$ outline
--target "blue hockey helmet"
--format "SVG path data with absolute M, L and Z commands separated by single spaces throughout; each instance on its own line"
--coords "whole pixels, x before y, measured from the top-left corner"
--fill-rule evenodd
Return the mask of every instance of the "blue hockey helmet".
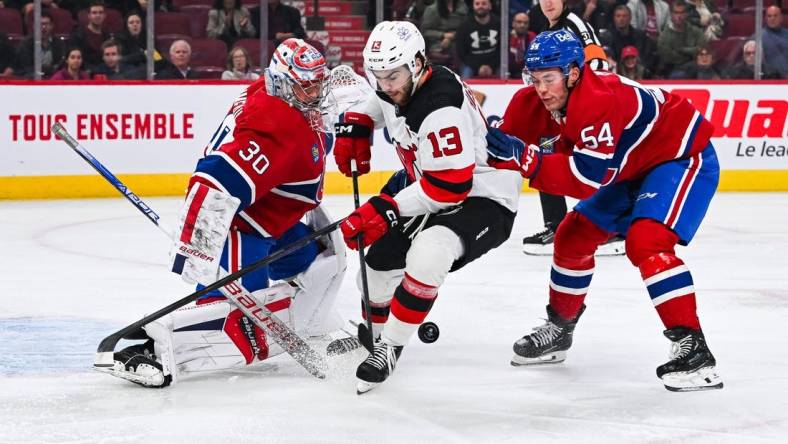
M 552 68 L 560 68 L 565 76 L 569 75 L 570 70 L 574 63 L 581 69 L 585 60 L 583 48 L 581 43 L 573 32 L 565 30 L 549 31 L 541 33 L 532 41 L 525 54 L 525 66 L 523 72 L 523 79 L 526 84 L 530 84 L 530 73 L 536 71 Z

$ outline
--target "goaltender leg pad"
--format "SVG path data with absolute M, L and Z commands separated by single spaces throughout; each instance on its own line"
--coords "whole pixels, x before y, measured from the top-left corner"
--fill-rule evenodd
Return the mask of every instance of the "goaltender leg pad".
M 292 279 L 292 283 L 298 285 L 292 308 L 294 323 L 294 328 L 308 336 L 318 336 L 340 329 L 343 324 L 342 319 L 335 307 L 336 298 L 347 267 L 346 252 L 343 240 L 339 230 L 335 230 L 328 235 L 323 237 L 319 241 L 323 250 L 316 256 L 306 256 L 312 259 L 307 269 L 299 273 Z M 307 213 L 306 222 L 311 229 L 318 229 L 332 223 L 330 215 L 320 206 Z M 272 275 L 281 271 L 278 263 L 272 266 Z M 317 251 L 317 245 L 313 244 Z
M 154 351 L 163 367 L 165 375 L 171 375 L 174 381 L 187 376 L 214 371 L 240 367 L 269 358 L 284 352 L 280 347 L 231 304 L 224 301 L 218 301 L 183 308 L 144 326 L 146 332 L 154 341 Z M 289 284 L 283 283 L 252 293 L 262 301 L 268 309 L 285 322 L 291 323 L 290 306 L 294 290 Z
M 190 190 L 180 213 L 180 224 L 171 251 L 172 271 L 181 275 L 186 282 L 193 283 L 210 284 L 218 278 L 219 259 L 228 234 L 230 224 L 240 203 L 239 199 L 200 183 L 195 183 Z

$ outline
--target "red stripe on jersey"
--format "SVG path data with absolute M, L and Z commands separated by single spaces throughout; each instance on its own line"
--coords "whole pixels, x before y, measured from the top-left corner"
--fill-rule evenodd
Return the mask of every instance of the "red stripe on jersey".
M 423 176 L 419 182 L 426 195 L 431 199 L 438 202 L 451 203 L 457 203 L 463 201 L 471 191 L 472 185 L 474 165 L 470 165 L 461 169 L 452 169 L 437 171 L 425 171 Z M 445 185 L 438 184 L 429 180 L 426 175 L 441 182 Z
M 691 186 L 694 182 L 694 180 L 698 173 L 700 164 L 700 154 L 697 154 L 690 159 L 689 167 L 682 180 L 671 208 L 669 212 L 669 215 L 665 222 L 666 226 L 673 228 L 679 216 L 680 211 L 683 207 Z
M 188 244 L 191 240 L 198 215 L 206 196 L 208 192 L 208 188 L 204 186 L 199 186 L 196 191 L 188 210 L 180 237 L 180 241 Z

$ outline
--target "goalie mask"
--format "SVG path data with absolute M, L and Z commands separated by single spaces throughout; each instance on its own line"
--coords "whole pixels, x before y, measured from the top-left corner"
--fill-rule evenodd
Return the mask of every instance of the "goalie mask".
M 323 125 L 318 111 L 320 104 L 325 97 L 328 74 L 325 57 L 314 47 L 300 39 L 290 38 L 281 43 L 275 50 L 268 68 L 264 71 L 267 93 L 282 99 L 303 112 L 312 125 L 314 129 L 322 129 Z

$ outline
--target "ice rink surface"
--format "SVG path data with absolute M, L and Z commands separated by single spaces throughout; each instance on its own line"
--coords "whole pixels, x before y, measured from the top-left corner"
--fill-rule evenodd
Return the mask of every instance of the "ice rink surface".
M 705 222 L 690 247 L 677 251 L 694 273 L 701 322 L 726 387 L 722 390 L 697 393 L 666 392 L 654 371 L 668 356 L 669 344 L 636 269 L 623 257 L 599 258 L 585 313 L 578 325 L 567 362 L 550 367 L 516 368 L 509 365 L 512 342 L 543 321 L 551 258 L 525 256 L 521 251 L 521 237 L 540 228 L 541 215 L 536 194 L 525 194 L 512 236 L 503 246 L 450 276 L 428 318 L 441 326 L 441 339 L 428 346 L 415 339 L 406 347 L 393 377 L 371 393 L 356 396 L 354 372 L 365 353 L 335 359 L 328 380 L 318 382 L 284 354 L 255 367 L 186 380 L 163 390 L 146 389 L 91 370 L 93 352 L 102 337 L 193 291 L 166 269 L 168 240 L 129 204 L 120 199 L 17 202 L 0 202 L 0 274 L 0 443 L 216 443 L 221 442 L 304 443 L 470 442 L 474 443 L 603 442 L 716 442 L 739 443 L 785 442 L 788 431 L 788 333 L 788 194 L 723 194 L 716 196 Z M 341 290 L 340 311 L 348 319 L 358 319 L 358 294 L 351 279 L 357 269 L 357 256 L 350 254 L 350 269 Z M 345 215 L 353 204 L 350 196 L 328 196 L 325 203 L 336 219 Z M 150 205 L 171 221 L 180 206 L 178 199 L 149 199 Z

